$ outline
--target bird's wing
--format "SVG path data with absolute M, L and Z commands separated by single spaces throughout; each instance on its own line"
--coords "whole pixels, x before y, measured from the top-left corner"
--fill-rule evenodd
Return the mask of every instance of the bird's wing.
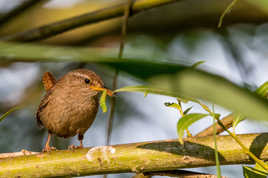
M 52 92 L 52 90 L 48 90 L 46 94 L 41 101 L 41 102 L 38 108 L 36 115 L 37 122 L 38 126 L 42 127 L 43 125 L 43 124 L 40 118 L 40 115 L 44 108 L 47 107 L 48 103 L 49 105 L 49 98 Z
M 48 91 L 55 85 L 56 81 L 56 80 L 53 75 L 49 72 L 45 72 L 42 78 L 42 82 L 44 87 L 46 91 Z
M 41 119 L 40 120 L 40 115 L 43 109 L 47 106 L 49 102 L 49 98 L 52 92 L 52 87 L 56 84 L 56 80 L 50 72 L 45 72 L 42 78 L 42 82 L 45 89 L 47 93 L 46 94 L 41 101 L 41 102 L 37 111 L 36 116 L 38 126 L 42 127 L 41 126 L 43 125 Z

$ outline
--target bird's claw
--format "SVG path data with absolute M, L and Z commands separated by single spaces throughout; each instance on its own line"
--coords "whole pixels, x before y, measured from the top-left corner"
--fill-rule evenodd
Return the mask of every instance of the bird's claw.
M 73 150 L 83 148 L 83 145 L 76 146 L 72 144 L 73 145 L 69 145 L 68 148 L 69 150 Z
M 57 150 L 55 147 L 53 147 L 47 146 L 49 147 L 45 147 L 42 151 L 43 152 L 49 152 Z

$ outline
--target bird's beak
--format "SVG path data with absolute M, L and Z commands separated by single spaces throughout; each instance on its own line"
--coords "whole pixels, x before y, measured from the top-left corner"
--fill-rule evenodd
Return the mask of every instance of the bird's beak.
M 102 91 L 106 90 L 108 95 L 111 96 L 113 96 L 113 91 L 110 90 L 106 88 L 98 87 L 94 86 L 90 86 L 91 89 L 97 91 Z

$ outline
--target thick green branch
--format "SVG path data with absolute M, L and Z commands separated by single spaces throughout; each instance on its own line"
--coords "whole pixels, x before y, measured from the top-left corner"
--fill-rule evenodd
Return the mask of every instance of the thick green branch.
M 51 177 L 69 175 L 75 176 L 101 174 L 108 173 L 135 172 L 141 172 L 170 170 L 174 170 L 180 168 L 186 168 L 210 166 L 215 165 L 213 137 L 202 137 L 198 138 L 191 138 L 185 139 L 183 146 L 176 140 L 158 141 L 109 146 L 90 148 L 80 149 L 73 151 L 62 150 L 49 153 L 40 153 L 39 155 L 25 156 L 11 158 L 1 159 L 0 164 L 1 169 L 0 173 L 0 177 Z M 234 140 L 229 136 L 217 136 L 219 156 L 221 165 L 240 164 L 254 163 Z M 268 160 L 268 133 L 256 134 L 238 135 L 238 137 L 245 146 L 253 153 L 261 159 Z
M 67 19 L 50 24 L 42 26 L 38 28 L 33 29 L 13 35 L 4 38 L 4 40 L 20 41 L 32 41 L 41 40 L 75 28 L 83 26 L 92 23 L 94 23 L 109 19 L 116 17 L 123 16 L 125 7 L 127 4 L 127 0 L 126 2 L 120 3 L 117 5 L 107 8 L 102 9 L 77 16 Z M 137 0 L 133 5 L 133 13 L 136 13 L 144 10 L 153 8 L 158 6 L 167 4 L 178 1 L 179 0 Z

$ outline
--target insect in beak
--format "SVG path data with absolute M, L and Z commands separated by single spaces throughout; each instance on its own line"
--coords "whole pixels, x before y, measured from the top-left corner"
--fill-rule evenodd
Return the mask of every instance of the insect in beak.
M 98 87 L 94 86 L 90 86 L 91 89 L 97 91 L 102 91 L 106 90 L 107 91 L 107 95 L 112 96 L 113 96 L 114 93 L 112 93 L 114 92 L 106 88 Z

